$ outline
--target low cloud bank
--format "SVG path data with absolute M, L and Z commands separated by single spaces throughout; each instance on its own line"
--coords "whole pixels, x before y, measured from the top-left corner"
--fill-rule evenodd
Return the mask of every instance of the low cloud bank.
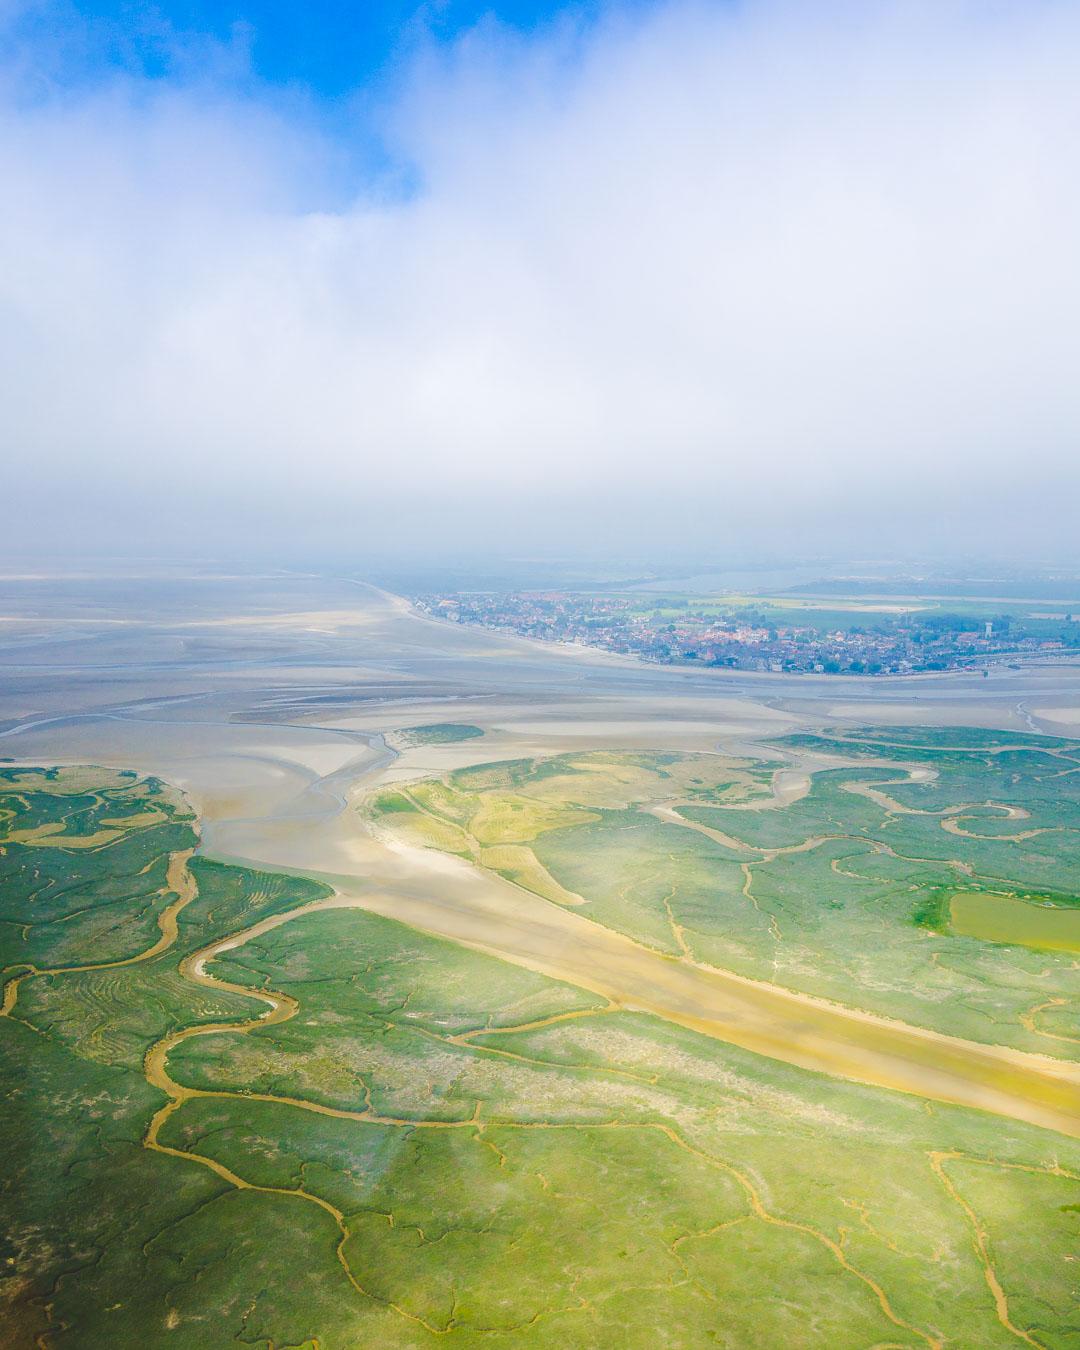
M 429 519 L 481 521 L 490 508 L 544 529 L 587 530 L 606 500 L 643 524 L 655 503 L 661 532 L 767 516 L 791 526 L 895 515 L 912 531 L 959 512 L 983 530 L 1066 538 L 1080 500 L 1080 163 L 1080 9 L 1070 3 L 800 4 L 754 0 L 737 7 L 673 3 L 579 27 L 568 19 L 527 40 L 488 23 L 448 48 L 424 49 L 390 93 L 358 103 L 354 124 L 236 77 L 235 60 L 155 81 L 133 76 L 65 83 L 33 44 L 13 45 L 1 85 L 0 385 L 4 445 L 31 514 L 53 501 L 88 529 L 180 502 L 187 522 L 163 519 L 163 531 L 236 520 L 244 502 L 265 518 L 369 522 L 374 537 L 390 528 L 373 502 L 420 503 Z M 370 138 L 377 127 L 397 171 L 344 187 L 350 137 Z

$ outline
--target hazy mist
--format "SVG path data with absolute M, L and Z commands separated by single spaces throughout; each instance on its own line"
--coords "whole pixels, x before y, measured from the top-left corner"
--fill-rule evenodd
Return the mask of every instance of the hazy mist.
M 251 79 L 240 48 L 200 47 L 168 78 L 70 79 L 63 51 L 17 37 L 10 4 L 1 76 L 0 379 L 8 548 L 304 549 L 618 547 L 623 554 L 693 549 L 866 547 L 1072 553 L 1080 501 L 1080 7 L 1071 2 L 782 4 L 750 0 L 740 5 L 672 3 L 562 22 L 528 39 L 489 22 L 450 46 L 420 42 L 396 72 L 329 115 L 317 100 Z

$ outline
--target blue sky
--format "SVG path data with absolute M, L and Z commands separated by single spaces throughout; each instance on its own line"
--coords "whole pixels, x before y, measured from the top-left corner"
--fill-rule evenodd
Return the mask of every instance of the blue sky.
M 563 7 L 546 0 L 436 0 L 422 5 L 410 0 L 164 0 L 157 4 L 130 0 L 90 0 L 82 4 L 45 4 L 24 8 L 18 27 L 41 42 L 68 41 L 68 77 L 97 78 L 118 70 L 157 79 L 176 74 L 191 50 L 211 41 L 224 47 L 236 44 L 247 52 L 253 77 L 271 86 L 300 87 L 320 99 L 335 100 L 385 76 L 423 40 L 447 44 L 485 20 L 527 35 L 567 8 L 583 19 L 596 12 L 595 0 Z
M 259 110 L 279 117 L 301 135 L 313 135 L 310 171 L 297 182 L 297 203 L 334 210 L 365 190 L 407 198 L 421 189 L 423 167 L 401 142 L 398 114 L 404 93 L 415 93 L 428 75 L 471 44 L 543 50 L 552 33 L 559 33 L 560 61 L 572 61 L 584 36 L 600 21 L 643 14 L 662 0 L 458 0 L 302 0 L 160 0 L 0 0 L 0 78 L 7 74 L 19 100 L 27 104 L 93 96 L 95 91 L 122 88 L 148 105 L 158 96 L 187 91 L 205 99 L 235 99 L 238 121 Z

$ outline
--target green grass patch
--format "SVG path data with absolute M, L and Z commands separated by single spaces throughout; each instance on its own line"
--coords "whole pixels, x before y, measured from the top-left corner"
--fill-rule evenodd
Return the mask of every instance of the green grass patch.
M 395 741 L 404 748 L 428 745 L 450 744 L 478 738 L 484 735 L 482 728 L 466 723 L 443 722 L 405 728 L 393 733 Z

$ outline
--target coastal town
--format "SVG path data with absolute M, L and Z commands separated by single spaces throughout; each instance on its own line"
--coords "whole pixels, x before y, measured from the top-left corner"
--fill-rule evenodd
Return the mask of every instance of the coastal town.
M 644 599 L 639 595 L 602 595 L 557 591 L 501 593 L 478 592 L 413 597 L 418 608 L 436 618 L 508 632 L 538 640 L 584 645 L 664 664 L 686 664 L 772 672 L 871 675 L 937 672 L 1026 659 L 1080 654 L 1080 612 L 1053 611 L 977 614 L 944 610 L 934 605 L 853 605 L 846 610 L 840 600 L 814 607 L 810 603 L 745 600 L 725 605 L 724 598 L 691 597 Z

